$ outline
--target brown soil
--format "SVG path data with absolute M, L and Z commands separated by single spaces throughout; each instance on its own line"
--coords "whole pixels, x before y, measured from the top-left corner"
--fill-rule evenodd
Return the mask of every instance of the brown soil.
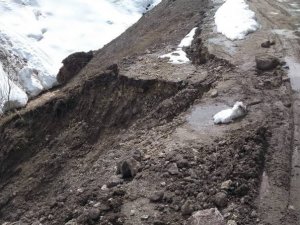
M 263 50 L 260 46 L 264 29 L 252 35 L 244 42 L 240 41 L 238 54 L 228 57 L 228 51 L 207 43 L 210 37 L 219 37 L 211 31 L 210 26 L 216 5 L 209 1 L 190 0 L 165 1 L 143 17 L 123 34 L 95 54 L 92 60 L 67 84 L 34 100 L 27 107 L 0 120 L 0 223 L 18 221 L 22 224 L 124 224 L 128 225 L 149 224 L 159 225 L 168 224 L 185 224 L 193 211 L 218 207 L 226 221 L 233 220 L 242 225 L 265 224 L 290 224 L 297 221 L 296 214 L 288 213 L 291 164 L 293 136 L 293 119 L 292 94 L 290 82 L 285 79 L 287 73 L 279 66 L 272 71 L 260 72 L 255 69 L 254 56 Z M 194 26 L 199 26 L 194 42 L 188 52 L 194 64 L 173 65 L 158 57 L 172 50 Z M 231 124 L 215 126 L 212 122 L 212 116 L 221 109 L 233 105 L 235 101 L 243 101 L 248 107 L 247 116 Z M 137 172 L 134 177 L 123 179 L 117 172 L 118 162 L 129 158 L 136 161 Z M 221 189 L 222 183 L 231 180 L 227 190 Z M 213 98 L 211 93 L 216 90 L 219 94 Z M 254 6 L 260 4 L 252 0 Z

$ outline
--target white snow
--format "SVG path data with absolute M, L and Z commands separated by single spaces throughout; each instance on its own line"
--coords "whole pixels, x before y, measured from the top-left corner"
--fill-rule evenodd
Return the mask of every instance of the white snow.
M 242 103 L 244 102 L 236 102 L 233 107 L 233 108 L 226 109 L 219 112 L 213 116 L 214 123 L 217 124 L 225 124 L 233 122 L 235 119 L 242 117 L 246 114 L 246 106 Z
M 184 37 L 178 46 L 176 50 L 170 53 L 160 56 L 160 58 L 169 58 L 169 62 L 173 64 L 184 64 L 190 62 L 190 61 L 187 56 L 185 50 L 184 52 L 183 48 L 190 47 L 192 43 L 197 27 L 195 27 Z
M 246 35 L 257 30 L 260 27 L 256 20 L 255 13 L 249 9 L 249 7 L 245 0 L 226 0 L 223 4 L 217 11 L 215 15 L 215 23 L 217 27 L 217 31 L 223 34 L 229 39 L 233 40 L 240 39 L 244 39 Z
M 1 46 L 24 62 L 23 68 L 18 72 L 15 87 L 19 86 L 31 97 L 35 96 L 43 90 L 50 88 L 57 84 L 56 76 L 61 65 L 62 60 L 72 53 L 80 51 L 86 51 L 99 49 L 122 33 L 140 18 L 147 8 L 150 10 L 162 0 L 96 0 L 92 1 L 76 0 L 0 0 L 0 42 Z
M 5 110 L 9 110 L 9 109 L 21 107 L 25 106 L 28 100 L 26 93 L 11 80 L 9 79 L 7 74 L 3 69 L 1 62 L 0 65 L 0 114 L 2 114 Z

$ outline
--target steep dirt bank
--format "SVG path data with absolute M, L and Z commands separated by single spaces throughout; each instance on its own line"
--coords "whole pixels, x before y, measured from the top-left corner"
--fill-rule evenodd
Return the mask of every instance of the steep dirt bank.
M 285 213 L 287 202 L 276 202 L 276 198 L 269 198 L 269 186 L 275 184 L 283 191 L 280 196 L 288 196 L 290 167 L 292 127 L 291 88 L 285 73 L 280 66 L 271 71 L 261 72 L 256 70 L 252 56 L 262 49 L 258 45 L 248 56 L 247 66 L 241 66 L 235 61 L 221 59 L 222 55 L 215 52 L 208 45 L 209 53 L 203 43 L 208 40 L 208 35 L 216 35 L 209 29 L 214 10 L 212 2 L 196 0 L 164 1 L 121 36 L 97 52 L 87 66 L 65 86 L 61 88 L 48 98 L 37 99 L 36 103 L 2 120 L 0 131 L 0 177 L 0 222 L 12 222 L 19 221 L 23 224 L 125 224 L 129 225 L 146 224 L 188 224 L 188 219 L 194 211 L 217 207 L 223 216 L 223 223 L 252 224 L 277 224 L 269 221 L 270 204 L 274 204 L 277 213 L 282 206 Z M 158 57 L 173 50 L 185 35 L 195 26 L 199 26 L 194 42 L 188 51 L 195 64 L 173 65 Z M 235 101 L 242 101 L 249 107 L 246 117 L 228 125 L 213 125 L 212 116 L 218 111 L 233 105 Z M 249 44 L 248 40 L 239 42 L 241 47 Z M 283 218 L 281 213 L 277 218 L 273 212 L 273 221 Z M 125 177 L 116 174 L 118 170 L 123 170 Z M 241 53 L 233 59 L 240 60 Z

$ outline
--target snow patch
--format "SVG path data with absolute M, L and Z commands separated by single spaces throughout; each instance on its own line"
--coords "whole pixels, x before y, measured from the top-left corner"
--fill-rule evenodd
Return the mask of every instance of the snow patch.
M 246 106 L 242 103 L 244 102 L 236 102 L 233 107 L 233 108 L 223 110 L 214 115 L 213 118 L 215 124 L 225 124 L 233 122 L 233 120 L 242 117 L 246 115 Z
M 183 48 L 190 47 L 192 43 L 197 27 L 195 27 L 184 37 L 178 46 L 176 50 L 170 53 L 161 56 L 158 58 L 169 58 L 169 62 L 173 64 L 184 64 L 190 62 L 185 51 L 184 52 Z
M 217 31 L 223 34 L 229 39 L 233 40 L 240 39 L 244 39 L 246 35 L 257 30 L 260 27 L 256 20 L 255 13 L 249 9 L 248 4 L 243 0 L 226 0 L 223 4 L 217 11 L 215 15 L 215 22 L 217 27 Z
M 15 82 L 13 90 L 16 92 L 13 96 L 15 98 L 19 96 L 21 105 L 25 105 L 25 92 L 31 97 L 38 95 L 41 91 L 48 89 L 57 84 L 56 76 L 62 64 L 62 60 L 74 52 L 87 51 L 99 49 L 122 33 L 142 16 L 142 14 L 151 9 L 162 0 L 97 0 L 93 1 L 75 0 L 6 0 L 0 0 L 0 41 L 1 47 L 19 59 L 17 60 L 23 64 L 14 66 L 17 71 L 15 75 L 9 77 L 11 82 Z M 4 62 L 1 68 L 0 92 L 5 92 L 5 77 L 3 69 L 6 64 Z M 0 99 L 1 110 L 5 102 Z
M 25 92 L 19 87 L 10 79 L 9 80 L 7 73 L 3 70 L 3 66 L 0 62 L 0 114 L 1 114 L 8 110 L 25 106 L 27 104 L 28 98 Z

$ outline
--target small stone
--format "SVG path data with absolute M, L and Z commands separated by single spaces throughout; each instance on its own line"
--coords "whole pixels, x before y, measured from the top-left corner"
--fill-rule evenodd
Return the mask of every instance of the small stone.
M 141 220 L 148 220 L 149 219 L 149 215 L 142 215 L 141 218 Z
M 178 175 L 179 173 L 179 171 L 176 163 L 172 163 L 169 167 L 168 172 L 172 175 Z
M 137 173 L 139 168 L 139 163 L 133 158 L 130 158 L 123 160 L 117 164 L 117 174 L 121 174 L 123 178 L 130 178 L 134 177 Z
M 216 208 L 210 208 L 212 209 L 208 209 L 195 212 L 188 220 L 187 223 L 187 225 L 224 225 L 226 224 L 222 215 Z
M 77 220 L 71 220 L 66 223 L 64 224 L 67 225 L 78 225 L 76 221 Z
M 161 184 L 160 182 L 161 186 L 166 186 L 166 182 L 161 182 Z
M 250 189 L 248 185 L 244 184 L 240 185 L 235 191 L 235 195 L 236 194 L 239 196 L 243 196 L 247 194 Z
M 130 216 L 134 216 L 135 214 L 135 210 L 131 210 L 130 212 Z
M 187 200 L 184 204 L 181 209 L 182 215 L 186 216 L 187 215 L 191 215 L 194 211 L 194 209 L 191 201 L 189 200 Z
M 155 192 L 149 197 L 151 198 L 149 198 L 151 202 L 159 202 L 163 199 L 164 195 L 164 192 L 160 191 L 156 192 Z
M 213 99 L 214 98 L 218 96 L 218 91 L 216 90 L 212 90 L 210 95 Z
M 179 159 L 181 160 L 178 160 L 176 164 L 178 168 L 182 168 L 180 169 L 185 168 L 189 166 L 189 164 L 188 160 L 184 159 Z
M 227 194 L 223 192 L 221 192 L 217 193 L 214 197 L 214 202 L 216 206 L 221 208 L 226 207 L 228 202 L 227 195 Z
M 224 190 L 229 190 L 233 182 L 230 180 L 226 180 L 228 181 L 224 181 L 221 185 L 221 189 Z
M 233 220 L 229 220 L 227 223 L 227 225 L 237 225 L 237 222 Z
M 257 217 L 257 212 L 254 210 L 253 210 L 250 215 L 252 218 L 253 218 Z
M 103 185 L 101 188 L 101 190 L 104 190 L 102 191 L 107 190 L 108 190 L 108 189 L 107 185 Z
M 280 64 L 279 60 L 275 57 L 266 54 L 262 54 L 255 57 L 256 65 L 257 69 L 265 71 L 267 70 L 271 70 L 275 68 Z
M 88 213 L 88 218 L 92 220 L 98 220 L 100 217 L 100 210 L 93 208 L 89 210 Z
M 115 175 L 111 176 L 111 177 L 106 185 L 107 188 L 111 188 L 123 183 L 123 180 L 119 177 Z
M 284 76 L 283 78 L 282 76 L 282 81 L 285 82 L 291 81 L 290 80 L 290 78 L 286 76 Z

